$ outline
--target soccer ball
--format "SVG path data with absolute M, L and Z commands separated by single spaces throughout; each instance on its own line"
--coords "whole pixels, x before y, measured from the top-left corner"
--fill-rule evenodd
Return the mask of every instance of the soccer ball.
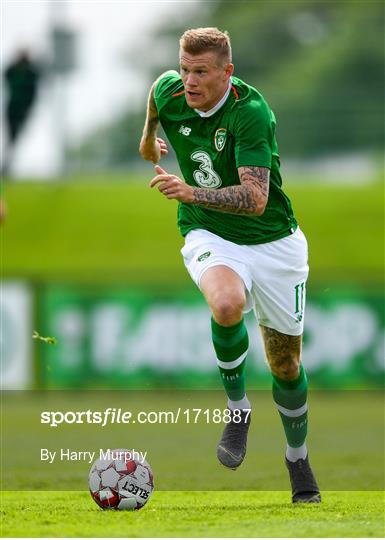
M 144 460 L 143 462 L 133 457 L 137 454 L 130 450 L 123 449 L 107 451 L 107 459 L 99 459 L 94 462 L 90 470 L 89 477 L 89 487 L 91 495 L 95 502 L 103 509 L 128 510 L 137 510 L 143 507 L 148 501 L 154 489 L 153 474 L 150 465 Z

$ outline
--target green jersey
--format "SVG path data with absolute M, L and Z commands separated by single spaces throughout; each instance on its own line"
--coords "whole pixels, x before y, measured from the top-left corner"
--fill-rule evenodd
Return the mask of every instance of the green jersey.
M 212 116 L 202 117 L 186 103 L 183 84 L 180 75 L 175 71 L 168 71 L 161 76 L 156 85 L 154 96 L 160 122 L 176 154 L 181 171 L 186 182 L 195 187 L 217 189 L 240 184 L 237 167 L 246 166 L 266 167 L 270 169 L 270 183 L 268 200 L 265 211 L 261 216 L 226 213 L 192 204 L 180 203 L 178 209 L 178 225 L 183 236 L 193 229 L 204 229 L 238 244 L 256 244 L 270 242 L 284 237 L 292 233 L 297 226 L 289 199 L 281 189 L 282 183 L 278 150 L 275 134 L 275 119 L 273 113 L 260 93 L 236 77 L 232 77 L 232 88 L 225 102 Z

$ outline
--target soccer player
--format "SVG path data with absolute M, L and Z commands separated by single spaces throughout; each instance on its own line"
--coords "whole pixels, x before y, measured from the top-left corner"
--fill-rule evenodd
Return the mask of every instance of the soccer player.
M 307 432 L 307 379 L 301 360 L 301 345 L 304 320 L 305 288 L 308 272 L 306 239 L 296 222 L 289 199 L 282 190 L 279 155 L 275 134 L 275 117 L 262 95 L 255 89 L 234 76 L 229 35 L 214 28 L 199 28 L 185 31 L 180 40 L 180 72 L 166 71 L 154 82 L 149 93 L 145 125 L 139 149 L 142 157 L 156 164 L 168 152 L 166 142 L 157 137 L 157 127 L 161 124 L 176 154 L 184 180 L 155 164 L 156 175 L 151 182 L 167 199 L 179 201 L 178 226 L 186 241 L 182 251 L 186 268 L 206 299 L 212 313 L 211 323 L 213 344 L 221 377 L 228 398 L 231 420 L 226 426 L 217 448 L 217 457 L 224 466 L 235 470 L 244 460 L 250 419 L 250 406 L 245 387 L 245 366 L 249 339 L 242 314 L 253 308 L 261 329 L 267 359 L 271 368 L 274 400 L 280 415 L 287 439 L 286 462 L 290 477 L 293 502 L 318 503 L 322 499 L 309 463 L 305 440 Z

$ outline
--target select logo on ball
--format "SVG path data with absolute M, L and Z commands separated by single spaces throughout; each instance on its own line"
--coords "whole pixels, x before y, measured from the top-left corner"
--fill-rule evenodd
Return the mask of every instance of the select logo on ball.
M 99 459 L 94 462 L 89 473 L 89 489 L 92 497 L 97 504 L 103 509 L 128 510 L 138 510 L 144 506 L 148 501 L 154 489 L 154 485 L 152 469 L 147 461 L 134 458 L 135 452 L 124 449 L 110 451 L 111 459 Z

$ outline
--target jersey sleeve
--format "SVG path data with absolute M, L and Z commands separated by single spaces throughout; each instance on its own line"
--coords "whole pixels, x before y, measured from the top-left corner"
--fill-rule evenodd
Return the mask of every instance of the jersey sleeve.
M 275 124 L 274 115 L 265 102 L 254 100 L 239 107 L 234 125 L 235 147 L 235 158 L 237 167 L 248 166 L 257 166 L 271 168 L 272 163 L 273 147 Z
M 176 93 L 183 87 L 180 76 L 178 72 L 174 70 L 169 70 L 162 74 L 158 79 L 155 86 L 154 94 L 154 98 L 158 113 L 160 112 L 173 96 Z

